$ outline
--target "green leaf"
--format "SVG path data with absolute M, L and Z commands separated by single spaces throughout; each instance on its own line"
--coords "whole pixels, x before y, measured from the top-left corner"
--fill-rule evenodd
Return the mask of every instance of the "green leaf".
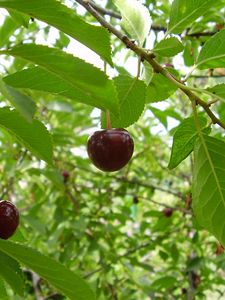
M 111 65 L 113 65 L 111 58 L 111 54 L 110 39 L 109 32 L 104 28 L 91 25 L 85 22 L 78 16 L 76 14 L 73 9 L 70 9 L 58 1 L 52 0 L 46 0 L 38 3 L 36 0 L 0 0 L 0 7 L 8 9 L 12 9 L 38 19 L 47 23 L 53 26 L 67 34 L 85 45 L 94 51 L 98 54 Z
M 153 52 L 161 56 L 168 57 L 174 56 L 180 52 L 183 51 L 184 48 L 180 41 L 176 38 L 174 37 L 170 37 L 172 38 L 168 38 L 161 41 L 154 47 Z
M 32 123 L 27 122 L 24 118 L 20 116 L 21 115 L 14 110 L 11 110 L 7 108 L 0 108 L 0 126 L 7 130 L 13 135 L 26 147 L 35 155 L 39 158 L 45 161 L 50 164 L 52 164 L 53 155 L 52 142 L 51 138 L 47 130 L 43 124 L 37 120 L 34 119 Z
M 165 110 L 165 112 L 168 118 L 169 117 L 170 117 L 179 121 L 182 121 L 183 119 L 180 113 L 179 113 L 172 108 L 169 108 Z
M 4 281 L 0 275 L 0 290 L 1 300 L 10 300 L 7 294 L 7 293 Z
M 218 98 L 224 101 L 225 101 L 225 84 L 218 84 L 218 85 L 208 88 L 207 87 L 207 91 L 208 91 L 214 95 Z
M 29 68 L 5 77 L 2 79 L 9 85 L 18 88 L 28 89 L 47 92 L 63 96 L 81 103 L 87 104 L 104 110 L 108 109 L 116 114 L 118 111 L 118 101 L 115 88 L 112 81 L 108 80 L 108 85 L 104 88 L 95 88 L 90 86 L 84 82 L 84 87 L 80 88 L 79 80 L 76 85 L 71 83 L 59 76 L 49 72 L 42 68 L 38 67 Z M 95 94 L 91 94 L 87 91 L 91 90 L 89 89 L 96 90 Z
M 197 59 L 198 55 L 198 50 L 200 45 L 200 41 L 198 40 L 192 39 L 194 40 L 187 40 L 185 46 L 183 54 L 183 57 L 185 65 L 190 67 L 191 66 L 195 65 L 194 64 Z
M 194 258 L 189 258 L 189 261 L 187 263 L 187 271 L 197 271 L 204 266 L 204 259 L 201 257 L 192 257 Z
M 93 292 L 87 283 L 81 278 L 73 272 L 68 269 L 62 265 L 58 262 L 44 255 L 33 249 L 20 244 L 8 241 L 0 240 L 0 250 L 18 261 L 34 271 L 41 277 L 48 281 L 54 287 L 70 299 L 73 300 L 94 300 L 95 296 Z
M 165 276 L 156 280 L 152 283 L 151 287 L 159 290 L 163 289 L 167 289 L 172 287 L 176 284 L 177 280 L 175 277 L 169 276 Z
M 213 6 L 215 1 L 213 0 L 174 0 L 172 4 L 170 15 L 170 19 L 167 33 L 171 33 L 178 34 L 182 33 L 184 29 L 185 29 L 201 16 L 208 12 L 209 7 Z
M 217 110 L 219 117 L 220 120 L 224 122 L 225 120 L 225 103 L 223 102 L 224 103 L 219 103 L 221 104 L 217 106 Z
M 57 93 L 61 93 L 65 95 L 70 95 L 70 98 L 77 99 L 81 102 L 90 104 L 99 107 L 110 110 L 114 113 L 118 113 L 118 101 L 116 91 L 112 81 L 108 79 L 107 75 L 99 69 L 90 64 L 89 64 L 82 60 L 64 52 L 56 48 L 51 48 L 40 45 L 29 44 L 20 46 L 7 50 L 0 52 L 25 59 L 39 65 L 48 71 L 48 72 L 39 68 L 23 71 L 11 79 L 5 80 L 9 85 L 13 85 L 15 87 L 24 87 L 24 81 L 27 88 L 36 86 L 38 90 L 47 91 Z
M 150 106 L 149 108 L 157 119 L 159 119 L 159 120 L 163 125 L 166 129 L 168 124 L 167 121 L 167 116 L 166 112 L 165 112 L 154 107 Z
M 8 98 L 10 101 L 14 106 L 21 114 L 27 121 L 31 122 L 36 110 L 36 105 L 34 101 L 29 97 L 27 95 L 23 94 L 15 89 L 10 87 L 6 87 L 8 92 L 9 98 Z
M 150 83 L 152 79 L 153 75 L 153 69 L 152 67 L 148 62 L 144 61 L 143 64 L 144 70 L 143 75 L 143 79 L 146 85 L 148 86 Z
M 194 149 L 194 159 L 193 182 L 192 193 L 193 191 L 193 209 L 197 220 L 200 225 L 212 233 L 225 246 L 225 225 L 224 221 L 225 207 L 225 183 L 224 179 L 225 167 L 225 156 L 224 151 L 225 147 L 225 143 L 221 140 L 203 135 L 197 142 Z
M 225 67 L 225 50 L 224 52 L 225 44 L 225 29 L 219 32 L 210 38 L 204 45 L 201 51 L 197 60 L 196 66 L 200 69 L 204 69 L 221 67 Z
M 24 291 L 24 283 L 22 271 L 21 272 L 20 266 L 17 261 L 16 261 L 5 253 L 0 251 L 0 274 L 3 279 L 9 284 L 14 292 L 22 297 L 23 297 Z
M 58 189 L 64 190 L 65 188 L 65 186 L 62 175 L 61 174 L 57 169 L 46 169 L 44 170 L 39 170 L 40 172 L 40 174 L 42 174 L 48 178 Z M 37 171 L 38 173 L 38 168 Z
M 118 95 L 120 103 L 120 114 L 118 118 L 113 115 L 111 119 L 113 127 L 127 127 L 131 125 L 137 121 L 141 115 L 144 109 L 146 96 L 146 88 L 145 83 L 141 81 L 124 75 L 120 75 L 120 76 L 114 79 L 116 87 L 117 87 Z
M 133 39 L 138 40 L 141 46 L 142 46 L 145 40 L 149 33 L 151 25 L 151 18 L 148 10 L 146 7 L 136 0 L 114 0 L 115 5 L 117 6 L 120 11 L 122 15 L 122 25 L 123 27 Z
M 28 28 L 30 17 L 24 14 L 20 13 L 17 12 L 12 10 L 8 9 L 8 11 L 11 16 L 18 24 L 18 25 L 23 26 L 27 28 Z
M 184 120 L 182 122 L 177 128 L 174 135 L 173 140 L 172 150 L 168 167 L 170 169 L 172 169 L 178 166 L 193 150 L 195 142 L 198 136 L 196 129 L 195 123 L 193 118 L 192 117 Z M 199 120 L 201 128 L 205 127 L 207 123 L 207 120 L 203 117 L 199 117 Z
M 6 85 L 0 80 L 0 91 L 11 103 L 20 113 L 28 122 L 32 122 L 33 117 L 36 110 L 36 105 L 34 101 L 31 98 L 24 94 Z
M 24 215 L 26 216 L 22 216 L 22 220 L 23 224 L 25 224 L 31 227 L 34 232 L 35 230 L 35 232 L 40 234 L 44 236 L 48 233 L 46 233 L 46 228 L 45 224 L 42 224 L 44 223 L 40 221 L 37 217 L 33 217 L 29 215 Z
M 0 43 L 0 48 L 1 48 L 9 42 L 9 38 L 13 33 L 19 26 L 11 17 L 6 17 L 4 22 L 0 29 L 0 38 L 1 36 Z
M 166 99 L 170 96 L 177 90 L 177 86 L 163 75 L 158 73 L 155 73 L 153 76 L 151 81 L 148 87 L 147 88 L 147 93 L 146 100 L 147 98 L 147 103 L 151 103 L 165 100 Z

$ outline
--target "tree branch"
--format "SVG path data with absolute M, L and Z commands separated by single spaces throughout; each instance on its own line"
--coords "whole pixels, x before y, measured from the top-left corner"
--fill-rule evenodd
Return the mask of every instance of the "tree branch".
M 74 0 L 77 2 L 85 8 L 90 14 L 96 18 L 101 25 L 109 30 L 109 32 L 113 33 L 116 36 L 121 40 L 123 39 L 124 35 L 105 20 L 93 7 L 91 3 L 87 0 Z M 93 4 L 93 1 L 92 2 Z
M 104 16 L 105 15 L 107 15 L 120 20 L 122 17 L 119 13 L 115 12 L 112 10 L 104 8 L 94 2 L 95 1 L 90 0 L 89 2 L 92 7 L 98 12 Z M 201 32 L 193 33 L 189 34 L 187 30 L 186 36 L 195 37 L 207 36 L 211 36 L 218 32 L 217 31 L 209 32 Z M 168 29 L 164 26 L 153 24 L 152 23 L 151 29 L 154 31 L 159 32 L 161 31 L 166 32 L 167 30 Z
M 93 1 L 90 0 L 89 2 L 92 7 L 101 14 L 104 15 L 108 15 L 117 19 L 122 19 L 122 16 L 118 13 L 114 12 L 113 10 L 107 9 L 104 8 L 98 5 Z
M 152 184 L 147 183 L 136 179 L 129 179 L 125 177 L 117 176 L 113 176 L 113 179 L 116 179 L 117 181 L 124 182 L 130 184 L 141 186 L 147 188 L 157 190 L 165 193 L 170 194 L 182 200 L 185 200 L 185 197 L 181 192 L 169 189 Z M 86 172 L 92 173 L 93 174 L 97 176 L 101 176 L 102 175 L 98 172 L 96 172 L 88 168 L 87 168 L 72 164 L 73 163 L 69 163 L 67 164 L 74 168 L 73 169 L 77 168 Z M 106 174 L 107 177 L 112 178 L 109 174 Z M 81 185 L 75 185 L 79 187 Z M 82 186 L 81 186 L 82 188 L 84 187 Z
M 225 75 L 190 75 L 190 78 L 204 79 L 215 78 L 224 78 L 225 76 Z
M 211 36 L 215 35 L 218 31 L 214 31 L 210 32 L 199 32 L 190 34 L 188 33 L 187 32 L 186 36 L 200 38 L 198 37 L 205 36 Z
M 161 240 L 161 239 L 166 238 L 171 234 L 176 233 L 180 231 L 180 228 L 177 228 L 174 230 L 161 235 L 152 235 L 150 241 L 140 244 L 135 247 L 128 250 L 128 251 L 121 255 L 117 256 L 117 261 L 127 258 L 133 254 L 138 252 L 140 250 L 147 248 L 152 245 L 155 241 L 154 238 L 157 239 L 157 238 Z M 108 263 L 99 267 L 98 269 L 94 270 L 87 274 L 83 276 L 83 279 L 86 279 L 97 273 L 98 273 L 109 267 L 111 267 L 112 263 Z
M 147 61 L 153 68 L 156 73 L 160 73 L 171 81 L 182 91 L 187 95 L 190 100 L 195 102 L 202 107 L 211 119 L 213 124 L 217 124 L 221 127 L 225 129 L 225 125 L 222 121 L 218 119 L 210 109 L 207 103 L 202 100 L 195 94 L 191 91 L 189 87 L 188 87 L 175 77 L 158 63 L 154 60 L 155 56 L 153 53 L 136 45 L 136 44 L 125 35 L 119 31 L 110 24 L 92 7 L 90 2 L 86 0 L 75 0 L 80 4 L 96 18 L 102 26 L 106 28 L 123 42 L 125 45 L 139 56 L 141 57 L 142 61 Z

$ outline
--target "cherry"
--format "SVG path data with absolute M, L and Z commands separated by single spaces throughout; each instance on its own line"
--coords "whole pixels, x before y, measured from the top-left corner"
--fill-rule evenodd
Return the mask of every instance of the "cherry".
M 165 67 L 170 68 L 174 68 L 174 65 L 170 63 L 166 63 L 165 66 Z
M 192 271 L 191 274 L 191 281 L 194 288 L 195 289 L 197 289 L 199 285 L 201 282 L 201 277 L 199 275 Z
M 186 288 L 182 288 L 182 293 L 183 295 L 187 294 L 187 289 Z
M 221 244 L 217 244 L 216 252 L 215 253 L 216 255 L 220 255 L 224 253 L 224 248 Z
M 223 29 L 224 28 L 224 24 L 218 24 L 220 23 L 216 24 L 216 29 L 219 31 Z
M 63 170 L 61 174 L 63 177 L 64 182 L 65 184 L 68 180 L 70 176 L 69 172 L 65 170 L 64 171 Z
M 139 203 L 139 199 L 138 196 L 135 195 L 133 198 L 133 204 L 138 204 Z
M 15 205 L 8 201 L 1 200 L 0 203 L 0 238 L 3 239 L 7 239 L 13 235 L 17 228 L 19 224 L 19 213 Z
M 164 209 L 163 212 L 164 216 L 169 218 L 170 217 L 171 217 L 173 213 L 173 209 L 168 207 Z
M 95 132 L 89 137 L 87 145 L 87 150 L 89 157 L 93 163 L 96 167 L 103 171 L 110 172 L 117 171 L 124 167 L 128 163 L 132 156 L 134 148 L 134 143 L 132 138 L 127 130 L 119 128 L 114 129 L 107 129 Z

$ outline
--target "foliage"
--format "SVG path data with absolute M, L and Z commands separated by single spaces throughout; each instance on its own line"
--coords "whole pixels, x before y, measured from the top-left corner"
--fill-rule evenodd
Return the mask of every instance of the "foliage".
M 224 224 L 225 209 L 224 180 L 225 163 L 224 148 L 225 110 L 224 35 L 224 0 L 184 0 L 145 0 L 71 1 L 46 0 L 39 3 L 33 0 L 0 0 L 1 15 L 0 40 L 0 97 L 1 199 L 13 201 L 19 209 L 21 216 L 20 227 L 10 241 L 0 240 L 0 296 L 2 300 L 38 299 L 111 300 L 176 299 L 223 299 L 225 279 L 224 274 L 225 267 L 223 249 L 225 245 Z M 86 147 L 88 135 L 106 123 L 105 116 L 110 112 L 112 125 L 116 127 L 127 127 L 135 142 L 135 152 L 131 161 L 124 169 L 115 173 L 105 173 L 96 169 L 87 158 Z M 172 208 L 168 215 L 164 208 Z

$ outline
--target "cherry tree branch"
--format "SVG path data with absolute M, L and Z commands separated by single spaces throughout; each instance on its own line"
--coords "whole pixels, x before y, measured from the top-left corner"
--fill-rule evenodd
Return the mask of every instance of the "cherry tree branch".
M 97 4 L 93 1 L 90 0 L 90 3 L 93 8 L 101 14 L 103 15 L 107 15 L 113 17 L 117 19 L 122 19 L 121 15 L 120 14 L 113 11 L 114 10 L 106 9 Z
M 217 78 L 224 78 L 225 76 L 225 75 L 190 75 L 190 78 L 202 79 Z
M 102 15 L 98 13 L 98 12 L 92 5 L 93 1 L 90 2 L 89 0 L 74 0 L 78 3 L 84 7 L 91 15 L 95 17 L 102 26 L 106 28 L 117 37 L 121 40 L 123 39 L 124 35 L 125 34 L 123 34 L 115 28 L 102 17 Z
M 218 31 L 213 31 L 209 32 L 204 32 L 190 33 L 192 34 L 187 33 L 186 36 L 200 38 L 198 37 L 207 36 L 211 36 L 215 35 Z
M 122 17 L 120 14 L 110 9 L 107 9 L 102 7 L 94 2 L 95 1 L 90 0 L 89 2 L 92 7 L 98 12 L 103 15 L 107 15 L 120 20 Z M 217 31 L 207 32 L 203 32 L 191 33 L 189 34 L 187 29 L 186 36 L 195 37 L 200 38 L 198 37 L 205 36 L 212 36 L 217 33 Z M 167 28 L 164 26 L 153 24 L 152 24 L 151 28 L 153 31 L 160 32 L 160 31 L 165 32 L 167 31 Z
M 172 75 L 169 71 L 164 68 L 154 59 L 155 55 L 151 52 L 138 46 L 131 40 L 125 35 L 118 30 L 104 19 L 101 14 L 98 13 L 92 5 L 90 1 L 86 0 L 76 0 L 79 4 L 83 6 L 87 11 L 97 19 L 99 23 L 118 38 L 125 44 L 127 48 L 132 50 L 134 52 L 140 57 L 142 61 L 147 61 L 153 68 L 156 73 L 160 73 L 174 83 L 179 89 L 185 93 L 192 102 L 195 101 L 197 105 L 200 105 L 205 111 L 211 119 L 213 124 L 217 124 L 221 127 L 225 129 L 225 124 L 220 120 L 216 116 L 210 109 L 208 104 L 191 91 L 190 88 L 183 83 L 178 79 Z
M 125 177 L 117 176 L 113 176 L 113 178 L 120 182 L 122 182 L 127 183 L 132 185 L 136 185 L 150 189 L 160 191 L 174 196 L 184 201 L 185 197 L 181 192 L 165 188 L 166 187 L 163 187 L 152 184 L 135 179 L 129 179 Z M 101 174 L 88 168 L 87 168 L 72 164 L 71 162 L 66 163 L 74 169 L 77 168 L 77 169 L 82 170 L 86 172 L 91 173 L 97 176 L 101 176 Z M 78 187 L 85 187 L 78 184 L 75 185 Z M 106 174 L 107 177 L 112 178 L 109 174 Z

